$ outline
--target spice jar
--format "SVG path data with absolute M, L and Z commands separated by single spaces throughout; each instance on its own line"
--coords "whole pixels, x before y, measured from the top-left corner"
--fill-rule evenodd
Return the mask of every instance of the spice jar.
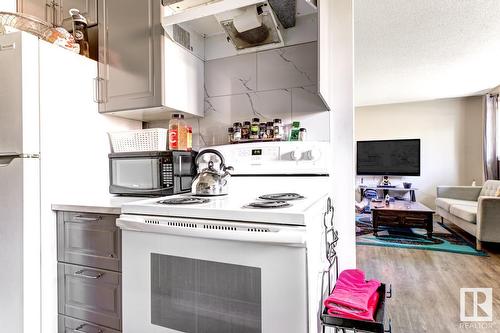
M 259 137 L 260 139 L 264 139 L 267 138 L 267 127 L 266 123 L 260 123 L 259 128 Z
M 233 139 L 232 142 L 239 142 L 241 139 L 242 124 L 239 122 L 235 122 L 233 125 L 233 130 L 232 135 Z M 229 132 L 229 129 L 228 130 Z
M 250 130 L 250 139 L 259 139 L 260 121 L 260 119 L 258 118 L 253 118 Z
M 276 139 L 282 139 L 283 137 L 283 129 L 282 120 L 280 119 L 274 119 L 274 130 L 273 137 Z
M 307 132 L 306 128 L 300 128 L 299 133 L 299 141 L 306 141 L 307 133 Z
M 229 128 L 228 129 L 228 142 L 231 143 L 234 141 L 234 129 L 235 128 L 231 127 Z
M 250 121 L 244 121 L 241 131 L 241 139 L 248 140 L 250 137 L 250 129 L 251 125 Z
M 274 123 L 272 122 L 267 122 L 266 127 L 266 137 L 269 139 L 274 138 Z

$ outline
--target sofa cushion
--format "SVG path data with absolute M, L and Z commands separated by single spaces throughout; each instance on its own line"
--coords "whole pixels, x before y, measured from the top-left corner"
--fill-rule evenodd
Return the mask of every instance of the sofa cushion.
M 452 205 L 450 208 L 450 213 L 468 222 L 476 224 L 477 209 L 477 206 L 463 205 Z
M 438 198 L 435 200 L 436 206 L 437 206 L 449 212 L 450 212 L 450 207 L 453 205 L 461 205 L 477 207 L 477 202 L 475 201 L 460 200 L 456 199 L 444 198 Z
M 489 180 L 485 182 L 480 193 L 480 196 L 495 196 L 497 191 L 500 187 L 500 181 L 496 180 Z

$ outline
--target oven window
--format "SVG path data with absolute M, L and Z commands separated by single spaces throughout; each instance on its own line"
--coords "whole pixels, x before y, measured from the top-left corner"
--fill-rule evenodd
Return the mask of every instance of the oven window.
M 140 158 L 142 159 L 128 159 L 121 158 L 117 159 L 112 159 L 112 184 L 116 186 L 132 189 L 155 189 L 159 188 L 159 170 L 158 159 Z
M 187 333 L 261 333 L 261 268 L 253 267 L 151 253 L 151 320 L 152 324 Z

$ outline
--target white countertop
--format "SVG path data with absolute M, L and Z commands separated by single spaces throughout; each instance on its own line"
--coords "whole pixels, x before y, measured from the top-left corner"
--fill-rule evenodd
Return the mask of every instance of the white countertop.
M 52 210 L 57 211 L 70 211 L 77 212 L 96 213 L 117 215 L 121 215 L 121 208 L 123 204 L 136 201 L 144 200 L 146 198 L 136 197 L 128 197 L 110 196 L 105 198 L 88 198 L 77 200 L 73 199 L 66 202 L 60 202 L 51 204 Z

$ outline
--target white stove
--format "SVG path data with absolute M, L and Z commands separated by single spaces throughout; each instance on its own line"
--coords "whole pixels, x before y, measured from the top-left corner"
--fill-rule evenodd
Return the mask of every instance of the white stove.
M 330 181 L 328 174 L 328 143 L 312 143 L 269 142 L 212 147 L 224 156 L 226 164 L 235 167 L 227 196 L 203 197 L 186 194 L 145 200 L 124 204 L 117 225 L 122 229 L 123 313 L 123 332 L 184 333 L 208 332 L 219 333 L 232 332 L 265 333 L 286 332 L 291 333 L 320 332 L 318 316 L 320 309 L 322 272 L 326 262 L 325 223 L 331 221 L 326 213 Z

